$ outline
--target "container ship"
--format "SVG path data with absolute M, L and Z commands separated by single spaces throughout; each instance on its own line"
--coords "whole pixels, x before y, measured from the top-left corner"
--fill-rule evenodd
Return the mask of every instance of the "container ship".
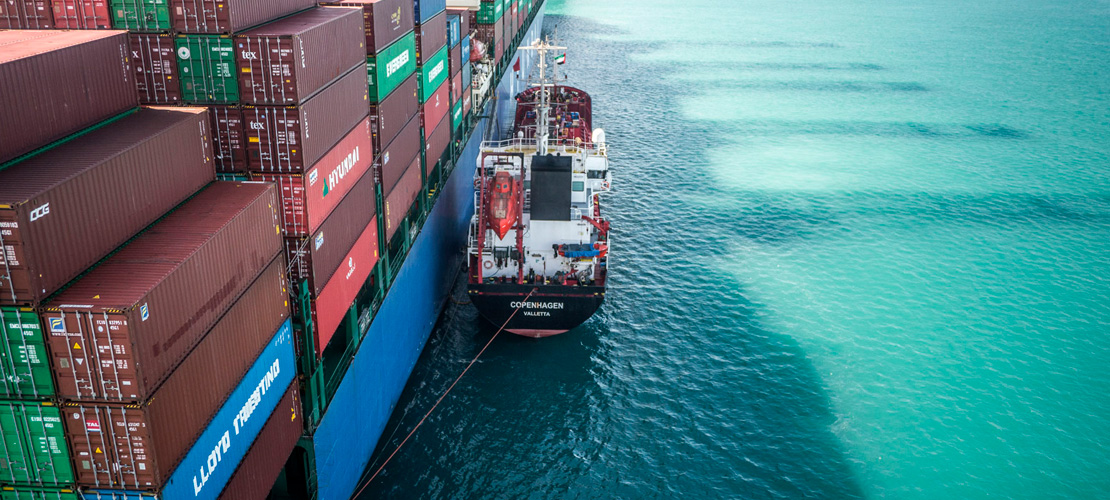
M 0 2 L 0 334 L 0 499 L 350 499 L 465 259 L 474 206 L 474 178 L 483 143 L 508 139 L 514 131 L 515 97 L 528 86 L 517 68 L 533 66 L 535 52 L 516 49 L 541 39 L 544 0 L 18 0 Z
M 601 216 L 601 196 L 611 190 L 611 179 L 604 130 L 592 128 L 592 104 L 589 94 L 579 89 L 558 84 L 548 68 L 549 55 L 565 60 L 565 48 L 539 41 L 523 49 L 537 53 L 537 81 L 514 97 L 516 102 L 511 138 L 483 142 L 475 174 L 475 213 L 470 224 L 468 290 L 472 302 L 485 319 L 521 336 L 544 337 L 566 332 L 592 316 L 604 300 L 608 265 L 610 223 Z

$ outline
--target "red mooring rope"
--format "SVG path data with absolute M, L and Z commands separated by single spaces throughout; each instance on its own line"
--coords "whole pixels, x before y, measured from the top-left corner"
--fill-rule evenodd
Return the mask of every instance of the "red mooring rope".
M 521 306 L 518 306 L 510 316 L 454 381 L 437 400 L 435 403 L 374 473 L 351 498 L 357 498 L 381 472 L 389 462 L 415 433 L 418 429 L 435 410 L 438 406 L 478 360 L 497 337 L 505 328 L 508 323 L 523 306 L 523 303 L 528 301 L 537 289 L 533 288 L 529 293 L 521 302 Z

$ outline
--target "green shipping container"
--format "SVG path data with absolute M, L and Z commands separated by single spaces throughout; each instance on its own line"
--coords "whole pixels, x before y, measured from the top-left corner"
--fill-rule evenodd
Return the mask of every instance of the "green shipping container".
M 192 104 L 225 104 L 236 103 L 239 99 L 239 87 L 235 54 L 232 40 L 229 36 L 213 35 L 179 35 L 176 40 L 182 94 L 184 102 Z
M 172 24 L 170 19 L 169 0 L 110 0 L 109 4 L 111 9 L 112 23 L 113 28 L 118 29 L 141 31 L 163 31 L 172 29 Z
M 429 59 L 426 64 L 417 69 L 420 75 L 419 83 L 420 85 L 420 102 L 425 103 L 448 77 L 449 72 L 448 67 L 449 48 L 445 46 Z
M 457 130 L 462 122 L 463 114 L 462 110 L 463 108 L 463 104 L 461 100 L 455 104 L 451 112 L 451 116 L 452 130 Z
M 477 17 L 478 24 L 493 24 L 501 18 L 504 12 L 504 6 L 501 0 L 494 0 L 491 2 L 481 2 Z
M 74 490 L 68 489 L 58 489 L 42 488 L 26 486 L 6 486 L 0 489 L 0 500 L 77 500 L 81 498 Z
M 74 476 L 70 463 L 69 452 L 59 409 L 50 403 L 15 401 L 2 401 L 0 405 L 0 433 L 3 437 L 3 454 L 0 458 L 0 483 L 27 483 L 45 486 L 66 486 L 73 483 Z
M 380 51 L 376 55 L 367 58 L 367 69 L 369 84 L 369 99 L 371 103 L 380 102 L 410 76 L 416 69 L 415 44 L 415 32 L 411 32 Z
M 54 390 L 48 357 L 45 347 L 45 340 L 38 315 L 32 309 L 7 306 L 0 307 L 0 331 L 3 341 L 0 345 L 0 398 L 25 399 L 45 399 L 54 395 Z

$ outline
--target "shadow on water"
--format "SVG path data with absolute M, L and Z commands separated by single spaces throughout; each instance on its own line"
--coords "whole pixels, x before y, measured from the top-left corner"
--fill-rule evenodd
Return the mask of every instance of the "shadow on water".
M 574 332 L 540 341 L 509 336 L 500 337 L 361 498 L 861 498 L 863 494 L 832 428 L 836 422 L 822 381 L 795 340 L 766 328 L 757 319 L 758 307 L 749 300 L 742 284 L 717 269 L 721 252 L 735 237 L 735 227 L 714 224 L 719 216 L 683 202 L 685 195 L 703 192 L 709 180 L 703 151 L 715 143 L 714 132 L 703 124 L 683 122 L 673 98 L 684 90 L 665 86 L 657 68 L 637 65 L 628 55 L 656 48 L 658 44 L 621 43 L 612 28 L 582 18 L 548 16 L 548 28 L 557 23 L 563 42 L 572 48 L 568 70 L 575 85 L 592 92 L 598 124 L 606 128 L 611 147 L 617 191 L 604 201 L 616 228 L 610 293 L 600 313 Z M 371 471 L 389 454 L 496 330 L 465 303 L 450 303 L 416 367 L 390 423 L 372 462 Z M 460 283 L 454 296 L 465 302 Z

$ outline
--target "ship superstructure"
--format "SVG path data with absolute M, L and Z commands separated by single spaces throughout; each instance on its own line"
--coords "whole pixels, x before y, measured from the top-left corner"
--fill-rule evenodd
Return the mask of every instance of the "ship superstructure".
M 468 290 L 472 301 L 485 318 L 511 332 L 524 336 L 543 337 L 565 332 L 584 322 L 599 308 L 605 296 L 609 253 L 611 249 L 610 224 L 601 214 L 601 198 L 612 189 L 608 155 L 603 129 L 593 129 L 591 97 L 584 91 L 558 83 L 548 67 L 554 53 L 566 50 L 546 40 L 521 49 L 538 53 L 536 77 L 529 87 L 515 96 L 516 108 L 511 139 L 483 142 L 475 174 L 475 214 L 471 221 L 468 243 Z

